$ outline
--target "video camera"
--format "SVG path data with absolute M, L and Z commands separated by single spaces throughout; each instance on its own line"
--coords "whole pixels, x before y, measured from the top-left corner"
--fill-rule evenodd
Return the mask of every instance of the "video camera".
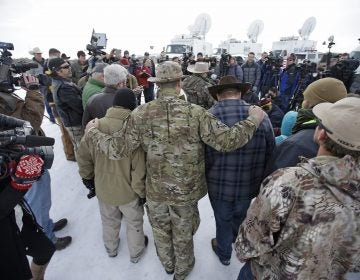
M 296 65 L 297 69 L 299 72 L 301 77 L 305 77 L 307 75 L 312 75 L 317 73 L 317 64 L 308 60 L 304 60 L 303 62 Z
M 13 63 L 13 59 L 11 58 L 12 54 L 9 50 L 14 50 L 13 44 L 11 43 L 0 42 L 0 49 L 1 54 L 0 59 L 0 91 L 11 93 L 15 90 L 14 85 L 19 85 L 25 87 L 25 83 L 22 74 L 27 71 L 34 68 L 38 68 L 38 63 L 26 63 L 22 62 L 18 63 Z M 39 85 L 35 83 L 28 86 L 28 90 L 39 90 Z M 19 76 L 15 76 L 12 74 L 20 74 Z
M 280 56 L 269 55 L 266 61 L 265 60 L 265 65 L 271 67 L 273 69 L 280 69 L 283 65 L 283 58 Z
M 355 59 L 345 59 L 347 60 L 342 60 L 338 61 L 335 65 L 330 68 L 330 76 L 337 79 L 341 80 L 343 82 L 347 89 L 349 91 L 351 84 L 353 80 L 354 71 L 359 67 L 359 61 Z
M 93 56 L 100 55 L 104 55 L 107 53 L 101 50 L 106 48 L 107 41 L 106 34 L 104 33 L 95 33 L 95 30 L 93 29 L 90 41 L 90 42 L 91 43 L 86 45 L 86 49 L 89 51 L 89 55 L 95 55 Z
M 0 115 L 0 179 L 2 179 L 9 175 L 10 171 L 8 167 L 9 163 L 14 161 L 18 162 L 21 156 L 26 155 L 39 155 L 44 161 L 43 169 L 50 169 L 53 163 L 54 156 L 53 147 L 55 141 L 54 138 L 33 135 L 33 129 L 29 122 L 1 114 Z

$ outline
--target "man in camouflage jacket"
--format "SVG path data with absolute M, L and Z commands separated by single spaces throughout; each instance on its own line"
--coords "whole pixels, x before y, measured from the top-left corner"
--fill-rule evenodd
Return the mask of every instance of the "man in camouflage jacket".
M 187 97 L 187 101 L 191 103 L 199 105 L 206 109 L 210 109 L 215 103 L 215 101 L 209 93 L 207 88 L 215 84 L 209 79 L 207 77 L 209 70 L 209 64 L 206 62 L 197 62 L 194 64 L 188 66 L 187 71 L 193 73 L 192 75 L 184 79 L 182 83 L 182 88 L 185 92 Z
M 200 223 L 197 203 L 206 193 L 206 183 L 204 173 L 204 143 L 223 151 L 234 150 L 246 144 L 253 135 L 264 116 L 259 107 L 253 107 L 249 109 L 249 116 L 246 120 L 236 123 L 231 129 L 222 123 L 200 106 L 189 103 L 179 98 L 180 82 L 182 75 L 181 67 L 175 62 L 164 62 L 157 67 L 155 78 L 150 78 L 152 82 L 157 82 L 159 87 L 158 98 L 135 109 L 130 116 L 128 122 L 119 132 L 109 135 L 102 133 L 97 129 L 98 123 L 96 119 L 87 125 L 87 136 L 111 159 L 119 159 L 141 146 L 147 154 L 146 193 L 148 216 L 153 229 L 153 233 L 158 255 L 167 273 L 171 274 L 175 271 L 174 279 L 184 279 L 191 271 L 195 262 L 193 243 L 193 237 Z
M 360 121 L 353 121 L 355 115 L 359 116 L 360 98 L 348 97 L 333 104 L 329 103 L 322 103 L 314 107 L 313 111 L 318 120 L 318 126 L 314 134 L 314 139 L 320 146 L 316 157 L 301 163 L 296 167 L 291 167 L 278 170 L 264 180 L 260 189 L 260 193 L 248 210 L 246 219 L 240 227 L 239 232 L 235 245 L 238 258 L 242 261 L 247 261 L 244 267 L 241 271 L 238 279 L 344 279 L 346 273 L 359 266 L 360 262 L 360 144 Z

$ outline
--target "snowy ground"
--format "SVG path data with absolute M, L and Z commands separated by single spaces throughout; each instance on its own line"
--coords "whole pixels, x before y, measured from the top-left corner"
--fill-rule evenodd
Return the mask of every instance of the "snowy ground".
M 144 231 L 149 237 L 149 245 L 142 259 L 136 264 L 130 263 L 124 227 L 120 230 L 120 244 L 118 256 L 114 258 L 109 258 L 103 247 L 100 216 L 96 197 L 90 200 L 86 198 L 87 190 L 82 184 L 78 171 L 77 163 L 66 161 L 62 147 L 59 128 L 44 118 L 43 127 L 47 135 L 56 139 L 54 148 L 55 158 L 54 163 L 50 171 L 52 180 L 52 203 L 51 216 L 55 221 L 66 216 L 70 223 L 61 231 L 56 233 L 57 236 L 71 235 L 73 239 L 72 244 L 64 250 L 55 252 L 46 272 L 46 280 L 78 280 L 82 279 L 93 280 L 113 280 L 117 279 L 126 280 L 169 280 L 173 277 L 166 274 L 156 254 L 151 228 L 145 214 L 144 219 Z M 242 265 L 233 254 L 230 266 L 223 266 L 211 249 L 210 240 L 215 236 L 215 222 L 212 210 L 207 195 L 199 203 L 201 219 L 200 227 L 194 238 L 196 265 L 187 279 L 192 280 L 220 280 L 227 279 L 232 280 L 236 279 Z M 359 275 L 354 274 L 346 279 L 360 279 Z

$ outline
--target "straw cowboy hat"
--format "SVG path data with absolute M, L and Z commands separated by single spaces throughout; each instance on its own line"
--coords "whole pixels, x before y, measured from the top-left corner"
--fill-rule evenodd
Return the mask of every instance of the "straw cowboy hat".
M 196 62 L 195 64 L 189 65 L 186 70 L 192 73 L 205 73 L 209 72 L 209 64 L 206 62 Z
M 235 89 L 239 90 L 242 94 L 244 94 L 252 87 L 251 83 L 242 83 L 240 82 L 233 76 L 228 75 L 221 78 L 218 85 L 208 87 L 209 92 L 215 100 L 219 100 L 217 98 L 217 94 L 219 94 L 226 89 Z
M 31 55 L 38 54 L 42 54 L 42 51 L 38 48 L 40 47 L 34 47 L 33 49 L 29 51 L 30 56 Z

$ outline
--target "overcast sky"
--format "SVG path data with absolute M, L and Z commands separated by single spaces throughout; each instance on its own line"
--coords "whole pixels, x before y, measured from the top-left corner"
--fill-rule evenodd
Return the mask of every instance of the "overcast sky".
M 16 58 L 22 56 L 30 57 L 28 51 L 32 48 L 38 46 L 47 58 L 48 48 L 55 47 L 75 59 L 77 50 L 84 50 L 90 39 L 93 27 L 97 33 L 106 33 L 108 38 L 107 51 L 113 48 L 128 49 L 131 53 L 142 54 L 146 51 L 155 52 L 160 52 L 176 34 L 187 34 L 189 25 L 193 24 L 197 15 L 201 13 L 208 13 L 212 20 L 212 25 L 206 37 L 215 47 L 229 36 L 242 40 L 247 40 L 247 30 L 252 21 L 260 18 L 264 23 L 264 29 L 258 38 L 258 42 L 263 44 L 263 50 L 269 51 L 273 41 L 277 41 L 282 36 L 298 35 L 298 31 L 308 17 L 313 16 L 318 20 L 315 28 L 309 39 L 318 41 L 317 46 L 318 51 L 328 51 L 322 44 L 330 35 L 334 35 L 336 45 L 331 49 L 335 52 L 349 52 L 359 45 L 360 31 L 360 0 L 354 0 L 254 0 L 242 1 L 216 0 L 189 0 L 177 1 L 155 0 L 132 0 L 126 1 L 102 0 L 0 0 L 1 21 L 0 26 L 0 42 L 12 42 L 16 48 L 12 55 Z M 156 48 L 150 51 L 151 44 Z

